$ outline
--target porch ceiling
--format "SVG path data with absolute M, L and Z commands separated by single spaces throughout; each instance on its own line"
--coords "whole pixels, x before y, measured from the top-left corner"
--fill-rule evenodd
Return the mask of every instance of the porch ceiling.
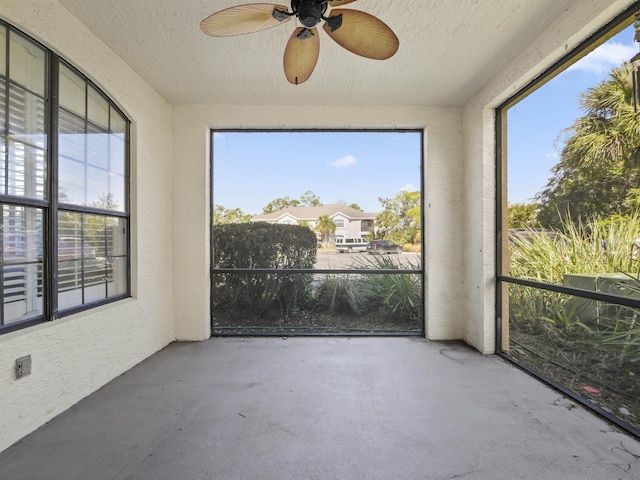
M 296 87 L 285 81 L 282 65 L 283 50 L 293 29 L 293 23 L 245 36 L 218 38 L 206 36 L 199 29 L 199 22 L 209 14 L 252 0 L 192 0 L 188 2 L 167 0 L 59 0 L 69 11 L 83 22 L 172 104 L 299 105 L 462 105 L 542 31 L 551 21 L 576 0 L 443 0 L 361 1 L 344 7 L 363 10 L 380 18 L 395 31 L 400 41 L 400 50 L 391 60 L 377 61 L 361 58 L 341 48 L 321 30 L 321 52 L 317 67 L 308 82 Z M 289 6 L 289 0 L 282 0 L 276 3 Z

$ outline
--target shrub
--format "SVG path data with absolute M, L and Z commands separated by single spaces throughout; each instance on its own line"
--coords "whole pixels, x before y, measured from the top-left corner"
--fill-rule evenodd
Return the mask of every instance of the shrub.
M 595 219 L 586 223 L 564 223 L 561 231 L 553 231 L 538 229 L 524 229 L 515 234 L 510 235 L 511 276 L 558 284 L 562 283 L 564 274 L 604 273 L 615 273 L 619 272 L 638 273 L 640 265 L 640 249 L 637 242 L 640 238 L 640 217 L 636 216 L 629 217 L 614 217 L 604 220 Z
M 404 274 L 383 273 L 362 276 L 358 283 L 361 294 L 369 309 L 382 309 L 391 321 L 400 320 L 418 320 L 422 318 L 422 283 L 420 274 Z M 390 256 L 382 255 L 362 257 L 355 263 L 352 268 L 377 270 L 384 269 L 400 269 L 400 265 Z M 419 265 L 410 263 L 402 266 L 402 269 L 420 269 Z
M 532 364 L 546 375 L 573 388 L 582 385 L 596 384 L 601 392 L 599 402 L 617 413 L 622 406 L 633 413 L 625 419 L 634 423 L 640 416 L 640 378 L 637 374 L 640 363 L 640 324 L 637 309 L 598 301 L 585 300 L 573 296 L 520 285 L 509 285 L 509 318 L 514 355 Z M 562 285 L 567 274 L 586 274 L 590 278 L 605 274 L 615 274 L 594 282 L 593 289 L 640 299 L 640 253 L 637 242 L 640 237 L 640 218 L 635 215 L 630 217 L 619 216 L 577 224 L 565 223 L 560 231 L 554 232 L 532 229 L 520 231 L 510 237 L 511 276 Z M 596 313 L 581 311 L 584 306 Z
M 254 224 L 239 224 L 213 225 L 213 264 L 215 269 L 274 269 L 313 268 L 316 258 L 316 236 L 309 228 L 300 226 L 258 223 Z M 241 273 L 231 272 L 213 274 L 213 306 L 260 317 L 276 308 L 286 315 L 294 308 L 298 297 L 305 294 L 312 280 L 311 275 L 278 273 Z
M 349 275 L 336 275 L 330 274 L 324 276 L 317 288 L 315 292 L 316 309 L 320 311 L 326 311 L 330 314 L 341 314 L 360 315 L 364 309 L 364 302 L 358 280 Z

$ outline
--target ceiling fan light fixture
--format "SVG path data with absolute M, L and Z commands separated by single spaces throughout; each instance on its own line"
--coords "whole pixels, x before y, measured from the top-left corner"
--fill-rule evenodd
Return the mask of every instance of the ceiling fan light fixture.
M 301 0 L 297 7 L 297 15 L 302 25 L 308 28 L 315 27 L 320 21 L 327 8 L 327 1 L 321 2 L 314 0 Z

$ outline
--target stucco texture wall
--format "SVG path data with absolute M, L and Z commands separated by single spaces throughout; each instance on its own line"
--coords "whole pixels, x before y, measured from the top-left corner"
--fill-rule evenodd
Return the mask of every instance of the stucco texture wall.
M 210 184 L 210 129 L 290 129 L 301 128 L 316 129 L 419 128 L 425 130 L 425 176 L 422 187 L 425 195 L 427 242 L 426 268 L 427 272 L 427 336 L 432 339 L 460 339 L 464 330 L 461 291 L 463 280 L 459 273 L 462 269 L 462 129 L 461 109 L 455 108 L 369 107 L 312 107 L 313 115 L 308 115 L 309 106 L 251 107 L 202 105 L 176 107 L 174 111 L 174 158 L 181 159 L 174 167 L 174 282 L 176 333 L 178 339 L 204 339 L 209 333 L 209 305 L 209 233 L 210 201 L 208 195 Z M 197 288 L 187 280 L 197 278 Z
M 462 222 L 464 226 L 463 269 L 459 274 L 466 280 L 462 293 L 465 299 L 463 315 L 466 319 L 462 339 L 485 353 L 493 353 L 496 348 L 495 340 L 496 294 L 496 227 L 503 219 L 496 219 L 496 150 L 495 109 L 540 75 L 600 28 L 610 22 L 627 7 L 632 4 L 633 0 L 595 0 L 587 2 L 575 2 L 574 7 L 555 19 L 524 51 L 513 52 L 514 56 L 507 68 L 495 76 L 492 81 L 485 85 L 463 109 L 463 138 L 464 178 Z
M 246 107 L 213 105 L 171 106 L 55 0 L 0 0 L 0 16 L 62 55 L 91 78 L 116 101 L 132 120 L 132 266 L 133 298 L 50 323 L 0 336 L 0 451 L 173 340 L 204 340 L 210 336 L 210 247 L 210 130 L 218 128 L 345 128 L 425 128 L 425 176 L 422 187 L 425 195 L 427 336 L 432 339 L 464 339 L 480 351 L 491 354 L 495 347 L 495 138 L 492 109 L 631 2 L 604 0 L 576 1 L 574 9 L 557 18 L 525 52 L 514 52 L 513 62 L 463 107 L 336 107 L 299 105 Z M 22 380 L 14 380 L 14 359 L 29 354 L 33 356 L 33 373 Z
M 171 186 L 172 107 L 154 91 L 107 47 L 55 1 L 37 0 L 0 0 L 0 16 L 58 53 L 90 77 L 119 104 L 133 122 L 132 135 L 132 246 L 133 298 L 62 319 L 0 336 L 0 451 L 150 355 L 164 347 L 174 339 L 172 311 Z M 32 374 L 19 380 L 14 379 L 14 364 L 16 357 L 32 355 Z

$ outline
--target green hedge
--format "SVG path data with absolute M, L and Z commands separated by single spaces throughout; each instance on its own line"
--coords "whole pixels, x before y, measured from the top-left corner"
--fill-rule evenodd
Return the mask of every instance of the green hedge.
M 214 225 L 213 230 L 213 262 L 214 268 L 288 269 L 293 268 L 313 268 L 316 262 L 317 244 L 316 234 L 307 227 L 288 225 L 276 225 L 264 223 L 234 224 Z M 287 315 L 305 295 L 312 280 L 312 275 L 305 274 L 257 273 L 246 274 L 236 273 L 218 273 L 213 276 L 213 307 L 225 309 L 233 316 L 243 315 L 262 317 L 274 311 Z

